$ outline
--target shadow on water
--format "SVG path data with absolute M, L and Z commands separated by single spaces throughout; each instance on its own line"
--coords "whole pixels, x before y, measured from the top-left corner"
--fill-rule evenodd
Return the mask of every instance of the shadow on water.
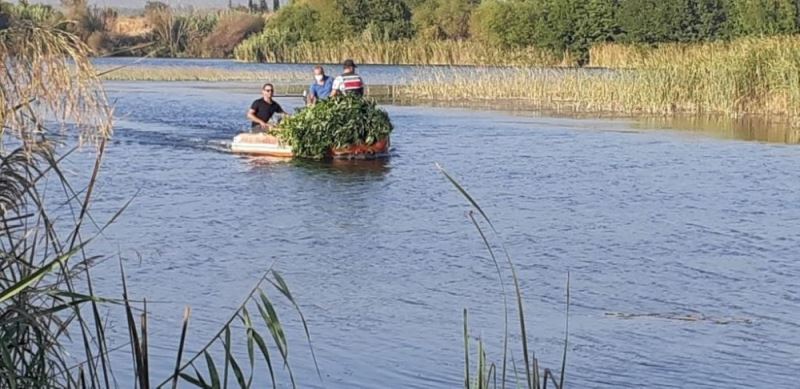
M 344 179 L 369 177 L 374 178 L 383 178 L 391 170 L 390 157 L 367 160 L 320 160 L 291 159 L 271 157 L 246 157 L 249 163 L 254 171 L 262 170 L 270 170 L 275 167 L 280 166 L 289 166 L 302 169 L 305 173 L 311 176 L 336 176 Z
M 793 144 L 800 144 L 800 128 L 793 128 L 789 123 L 773 121 L 766 117 L 749 115 L 738 118 L 706 115 L 702 116 L 679 116 L 638 119 L 635 128 L 650 129 L 654 128 L 685 131 L 720 138 L 774 143 Z

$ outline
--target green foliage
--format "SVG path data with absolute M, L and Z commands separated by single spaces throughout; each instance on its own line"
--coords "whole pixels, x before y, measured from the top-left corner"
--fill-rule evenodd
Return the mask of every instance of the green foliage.
M 285 31 L 280 31 L 275 29 L 267 28 L 262 33 L 251 36 L 236 46 L 234 50 L 234 57 L 239 60 L 261 62 L 277 62 L 284 58 L 286 49 L 297 44 L 297 40 Z
M 319 27 L 320 12 L 309 5 L 300 3 L 291 5 L 282 9 L 274 19 L 270 21 L 269 26 L 271 30 L 284 32 L 288 40 L 295 42 L 300 41 L 314 41 L 323 40 L 328 33 Z
M 697 18 L 695 21 L 695 29 L 698 40 L 703 40 L 710 41 L 729 38 L 731 35 L 729 19 L 730 8 L 726 4 L 726 0 L 697 0 Z
M 407 38 L 411 38 L 414 34 L 413 26 L 411 22 L 411 12 L 408 6 L 401 0 L 335 0 L 337 5 L 341 9 L 347 23 L 355 32 L 360 33 L 373 40 L 395 40 Z
M 251 20 L 230 21 L 225 29 L 217 26 L 226 13 L 200 14 L 171 9 L 165 1 L 147 1 L 144 13 L 154 32 L 146 36 L 118 34 L 113 27 L 118 15 L 89 5 L 88 0 L 62 0 L 64 15 L 48 6 L 30 5 L 24 1 L 13 5 L 3 1 L 6 15 L 13 12 L 38 23 L 70 21 L 66 29 L 78 35 L 98 54 L 154 40 L 162 56 L 230 57 L 234 47 L 249 37 L 241 46 L 249 48 L 247 55 L 235 57 L 248 60 L 286 57 L 279 54 L 300 46 L 311 48 L 307 43 L 339 45 L 376 45 L 380 43 L 415 40 L 399 50 L 410 50 L 430 42 L 476 40 L 480 45 L 498 46 L 498 50 L 536 50 L 582 64 L 587 62 L 590 49 L 597 44 L 610 42 L 654 44 L 676 42 L 704 42 L 750 36 L 789 34 L 800 32 L 800 0 L 295 0 L 280 8 L 277 0 L 271 5 L 275 14 L 269 18 L 265 30 Z M 270 0 L 249 0 L 252 10 L 266 10 Z M 0 15 L 0 27 L 8 24 L 8 16 Z M 413 63 L 430 63 L 434 54 Z M 332 60 L 337 62 L 351 54 L 341 54 Z M 318 59 L 311 53 L 304 53 L 303 58 Z M 248 14 L 248 8 L 241 5 L 242 14 Z M 253 19 L 262 15 L 249 14 Z
M 619 13 L 619 23 L 625 34 L 625 41 L 649 43 L 677 40 L 678 36 L 681 32 L 681 20 L 683 15 L 679 11 L 678 0 L 669 1 L 657 0 L 628 0 L 621 3 Z
M 38 24 L 50 24 L 64 17 L 58 11 L 54 10 L 52 6 L 39 4 L 30 4 L 26 2 L 21 2 L 17 4 L 0 3 L 0 7 L 2 7 L 4 13 L 8 13 L 10 18 L 12 17 L 18 20 L 26 20 Z
M 736 0 L 730 2 L 732 25 L 733 33 L 738 36 L 788 34 L 798 32 L 797 22 L 798 12 L 796 1 L 790 0 Z
M 325 100 L 305 109 L 286 119 L 281 123 L 278 137 L 292 146 L 294 154 L 301 157 L 320 159 L 325 157 L 332 147 L 339 148 L 349 145 L 364 144 L 370 145 L 379 140 L 388 137 L 393 128 L 387 113 L 378 107 L 375 102 L 358 96 L 346 95 Z
M 300 42 L 333 41 L 353 37 L 356 33 L 347 23 L 344 15 L 334 0 L 304 0 L 291 3 L 287 6 L 280 9 L 274 17 L 270 18 L 264 33 L 267 37 L 254 39 L 271 39 L 279 35 L 284 37 L 280 39 L 293 43 Z
M 417 7 L 413 9 L 413 14 L 412 18 L 415 29 L 421 38 L 430 39 L 455 39 L 459 40 L 468 38 L 470 36 L 469 23 L 472 12 L 477 6 L 479 2 L 475 0 L 431 0 L 423 2 Z
M 545 26 L 542 22 L 545 17 L 545 9 L 539 2 L 531 1 L 519 1 L 485 0 L 473 13 L 471 23 L 472 32 L 475 37 L 488 43 L 506 46 L 524 47 L 534 44 L 544 33 Z

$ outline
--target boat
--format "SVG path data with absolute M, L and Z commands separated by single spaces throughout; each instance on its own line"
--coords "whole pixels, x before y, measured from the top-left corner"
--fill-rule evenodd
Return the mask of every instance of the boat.
M 236 153 L 259 155 L 273 157 L 288 158 L 292 158 L 294 155 L 290 146 L 283 143 L 273 136 L 262 133 L 242 133 L 235 136 L 231 145 L 231 150 Z
M 235 136 L 231 145 L 231 150 L 236 153 L 283 158 L 293 158 L 294 154 L 290 146 L 282 142 L 273 136 L 262 133 L 242 133 Z M 385 157 L 389 155 L 390 142 L 388 136 L 387 138 L 379 140 L 370 145 L 363 144 L 355 145 L 351 145 L 339 148 L 331 148 L 327 156 L 334 159 L 372 159 Z

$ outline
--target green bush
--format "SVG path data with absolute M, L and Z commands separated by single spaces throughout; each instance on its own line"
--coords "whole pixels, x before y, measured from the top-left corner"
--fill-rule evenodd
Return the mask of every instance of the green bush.
M 272 30 L 285 32 L 289 40 L 294 41 L 312 41 L 323 40 L 328 33 L 319 27 L 320 16 L 320 12 L 307 4 L 294 4 L 280 10 L 278 14 L 270 21 L 268 28 Z
M 54 10 L 52 6 L 39 4 L 31 4 L 24 2 L 17 4 L 9 4 L 2 2 L 0 5 L 3 9 L 3 12 L 7 13 L 9 18 L 13 15 L 14 18 L 18 20 L 26 20 L 38 24 L 50 24 L 64 17 L 58 11 Z
M 473 11 L 479 3 L 479 1 L 473 0 L 431 0 L 423 2 L 417 7 L 413 9 L 413 14 L 412 19 L 417 34 L 426 39 L 454 39 L 459 40 L 468 38 L 470 36 L 469 25 L 470 18 Z
M 799 2 L 791 0 L 737 0 L 730 1 L 731 25 L 734 34 L 738 36 L 790 34 L 798 31 L 797 16 Z
M 283 39 L 293 42 L 307 41 L 311 42 L 316 41 L 339 40 L 354 37 L 356 33 L 353 28 L 349 27 L 342 12 L 334 0 L 300 0 L 280 9 L 267 23 L 266 29 L 273 31 L 265 32 L 270 38 L 279 35 L 283 35 Z
M 381 139 L 388 137 L 393 128 L 387 113 L 378 107 L 374 101 L 357 96 L 347 95 L 322 101 L 297 113 L 281 122 L 278 137 L 292 146 L 295 156 L 319 159 L 324 158 L 332 147 L 340 148 L 348 145 L 365 144 L 369 145 Z
M 356 32 L 376 40 L 396 40 L 410 38 L 415 34 L 411 20 L 411 12 L 408 6 L 401 0 L 336 0 L 336 4 L 341 10 L 348 26 Z
M 472 33 L 479 39 L 491 44 L 520 47 L 534 45 L 544 33 L 545 7 L 537 1 L 520 1 L 486 0 L 473 12 L 471 22 Z

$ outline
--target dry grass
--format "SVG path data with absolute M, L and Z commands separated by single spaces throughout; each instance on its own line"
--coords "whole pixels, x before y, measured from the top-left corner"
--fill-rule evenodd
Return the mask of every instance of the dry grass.
M 130 36 L 143 36 L 152 33 L 153 27 L 144 16 L 127 16 L 129 17 L 119 16 L 112 27 L 111 32 L 115 34 Z
M 476 71 L 472 74 L 450 74 L 444 71 L 438 79 L 413 83 L 401 89 L 400 95 L 409 98 L 436 100 L 519 100 L 530 106 L 549 109 L 585 112 L 612 112 L 630 114 L 715 113 L 736 116 L 747 114 L 766 115 L 800 125 L 800 46 L 800 37 L 741 39 L 728 44 L 717 43 L 692 46 L 672 45 L 644 52 L 607 47 L 605 62 L 592 62 L 596 64 L 635 67 L 636 70 L 609 71 L 555 70 L 550 71 L 519 69 L 504 71 Z
M 234 57 L 239 60 L 265 62 L 338 63 L 344 58 L 351 58 L 359 63 L 380 64 L 454 65 L 521 65 L 556 66 L 570 63 L 571 59 L 555 55 L 547 51 L 534 48 L 507 49 L 474 41 L 424 41 L 420 40 L 377 42 L 362 40 L 343 43 L 317 42 L 304 42 L 296 43 L 284 41 L 280 34 L 269 31 L 249 38 L 238 45 L 234 51 Z
M 63 125 L 76 126 L 86 138 L 107 137 L 111 131 L 111 110 L 89 58 L 90 50 L 77 36 L 54 28 L 44 28 L 25 22 L 17 22 L 8 29 L 0 30 L 0 58 L 4 59 L 6 71 L 0 73 L 0 99 L 3 103 L 0 109 L 0 141 L 4 133 L 10 131 L 13 136 L 26 142 L 42 135 L 43 127 L 36 118 L 52 115 Z
M 262 81 L 269 80 L 274 83 L 297 83 L 308 84 L 310 77 L 310 72 L 291 71 L 279 72 L 228 70 L 213 68 L 148 67 L 126 67 L 103 76 L 103 80 L 128 81 Z M 102 72 L 107 69 L 102 67 L 97 69 Z
M 225 58 L 230 56 L 233 52 L 235 47 L 247 37 L 252 34 L 262 31 L 264 27 L 265 21 L 263 16 L 237 12 L 221 14 L 214 30 L 203 40 L 204 52 L 204 57 Z

